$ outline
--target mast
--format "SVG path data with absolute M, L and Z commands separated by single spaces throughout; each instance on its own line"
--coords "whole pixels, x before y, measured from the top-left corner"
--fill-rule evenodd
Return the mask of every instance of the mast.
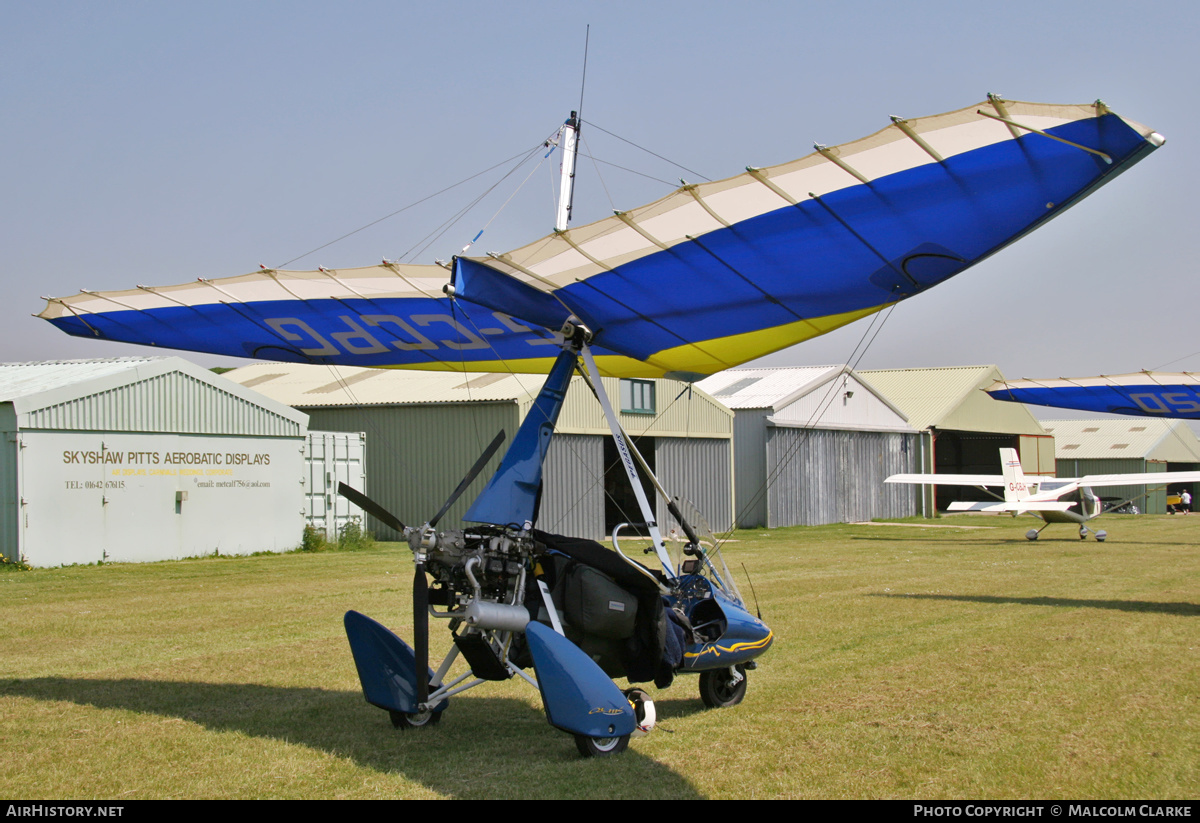
M 570 116 L 562 127 L 560 145 L 563 150 L 560 177 L 560 190 L 555 225 L 556 231 L 565 231 L 571 216 L 575 168 L 578 146 L 579 121 L 576 111 L 571 111 Z

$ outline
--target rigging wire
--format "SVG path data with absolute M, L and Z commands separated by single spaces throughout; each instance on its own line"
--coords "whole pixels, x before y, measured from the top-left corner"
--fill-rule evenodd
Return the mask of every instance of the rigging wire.
M 1200 350 L 1191 354 L 1176 358 L 1153 368 L 1149 371 L 1157 371 L 1175 363 L 1200 355 Z
M 608 161 L 602 160 L 590 154 L 585 154 L 596 164 L 602 164 L 614 167 L 633 174 L 676 188 L 678 187 L 678 182 L 665 180 L 637 170 Z
M 591 121 L 587 121 L 588 126 L 599 130 L 638 149 L 702 179 L 707 182 L 711 182 L 711 178 L 658 154 L 606 129 Z
M 281 264 L 273 268 L 281 269 L 295 262 L 380 223 L 453 189 L 527 154 L 525 150 L 492 166 L 411 203 L 399 209 L 381 217 Z
M 531 150 L 502 177 L 494 183 L 458 212 L 403 253 L 402 258 L 414 253 L 418 255 L 423 254 L 432 244 L 438 240 L 487 196 L 545 146 L 545 142 L 539 144 Z
M 597 178 L 600 182 L 602 187 L 609 202 L 610 208 L 614 211 L 616 211 L 615 203 L 605 181 L 600 173 L 599 164 L 600 162 L 591 152 L 589 145 L 588 149 L 584 156 L 592 160 Z M 586 145 L 581 134 L 578 141 Z
M 535 174 L 545 161 L 549 154 L 547 154 L 534 167 L 524 179 L 514 189 L 507 199 L 505 200 L 468 244 L 461 249 L 459 254 L 463 254 L 472 245 L 476 242 L 479 238 L 503 211 L 520 191 L 532 176 Z M 495 188 L 493 185 L 483 196 L 484 196 Z M 476 202 L 482 200 L 482 195 Z M 502 181 L 497 181 L 497 185 Z
M 718 543 L 724 543 L 738 527 L 738 522 L 757 506 L 763 499 L 774 482 L 804 445 L 813 429 L 813 424 L 822 417 L 832 403 L 839 389 L 839 381 L 836 377 L 828 382 L 825 394 L 820 400 L 804 426 L 799 427 L 800 435 L 794 439 L 752 498 L 737 513 L 731 526 L 720 535 Z M 847 361 L 848 368 L 853 372 L 861 361 L 886 323 L 898 303 L 892 303 L 885 312 L 876 313 L 851 353 Z

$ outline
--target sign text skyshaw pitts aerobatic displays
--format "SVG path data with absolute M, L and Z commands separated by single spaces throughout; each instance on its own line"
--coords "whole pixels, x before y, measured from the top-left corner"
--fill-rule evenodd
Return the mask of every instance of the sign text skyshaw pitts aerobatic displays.
M 219 466 L 258 465 L 270 465 L 270 454 L 266 453 L 253 454 L 242 452 L 196 452 L 116 451 L 102 449 L 97 451 L 67 450 L 62 451 L 62 463 L 67 464 L 94 465 L 99 464 L 126 465 L 215 465 Z

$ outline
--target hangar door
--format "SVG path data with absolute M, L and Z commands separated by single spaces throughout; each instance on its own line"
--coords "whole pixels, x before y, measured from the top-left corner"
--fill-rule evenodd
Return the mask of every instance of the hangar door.
M 768 490 L 768 527 L 823 524 L 911 516 L 917 514 L 914 497 L 909 488 L 883 482 L 888 475 L 916 471 L 915 452 L 915 435 L 903 433 L 809 429 L 773 427 L 768 429 L 767 459 L 770 482 Z
M 998 475 L 1003 474 L 999 452 L 1000 448 L 1020 448 L 1020 435 L 947 430 L 937 432 L 934 439 L 935 474 L 975 474 Z M 944 512 L 952 501 L 979 501 L 996 499 L 975 487 L 951 486 L 936 486 L 936 509 Z

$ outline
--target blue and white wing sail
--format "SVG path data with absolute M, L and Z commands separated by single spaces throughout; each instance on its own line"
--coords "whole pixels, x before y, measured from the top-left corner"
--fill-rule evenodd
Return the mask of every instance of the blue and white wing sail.
M 900 120 L 857 142 L 819 150 L 797 161 L 680 189 L 652 204 L 549 236 L 503 255 L 455 260 L 452 299 L 441 292 L 448 275 L 439 267 L 399 265 L 319 272 L 270 271 L 173 287 L 84 294 L 50 301 L 41 316 L 73 335 L 257 358 L 364 366 L 545 373 L 556 355 L 553 334 L 570 315 L 593 330 L 596 360 L 603 373 L 615 376 L 705 376 L 817 336 L 930 288 L 989 256 L 1069 207 L 1163 144 L 1159 134 L 1110 112 L 1104 105 L 1064 106 L 989 100 L 979 105 L 922 119 Z

